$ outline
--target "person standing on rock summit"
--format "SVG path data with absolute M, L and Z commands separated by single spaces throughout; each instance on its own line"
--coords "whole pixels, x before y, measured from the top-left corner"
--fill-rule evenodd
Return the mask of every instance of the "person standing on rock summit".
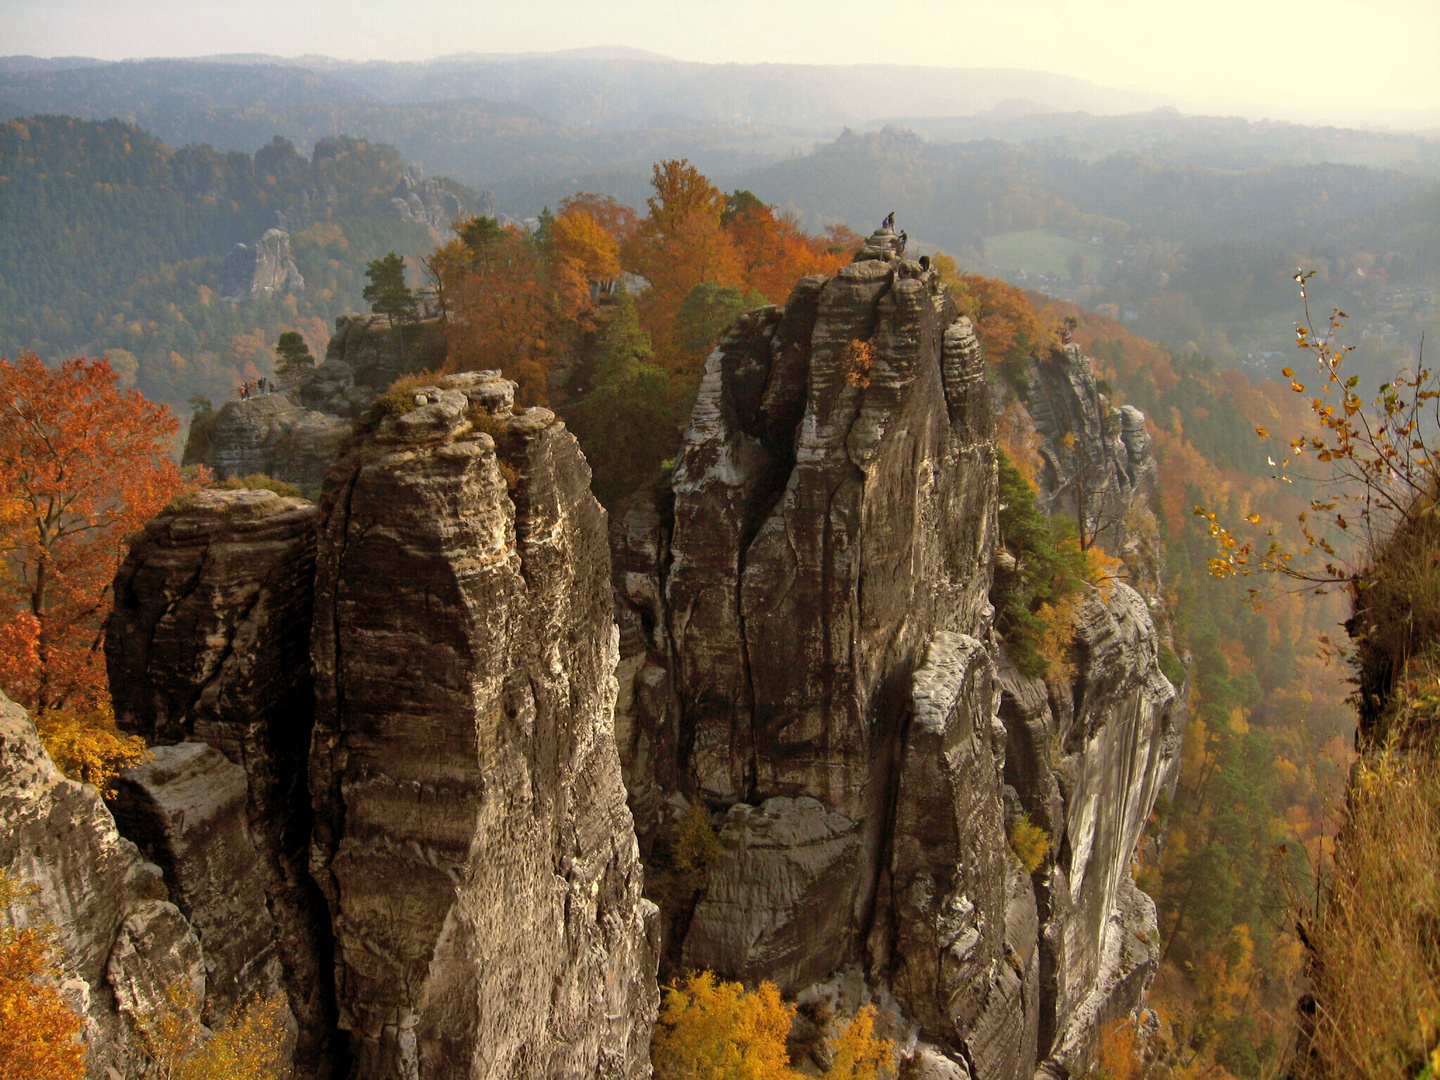
M 895 212 L 891 211 L 882 221 L 881 230 L 893 230 L 895 222 Z

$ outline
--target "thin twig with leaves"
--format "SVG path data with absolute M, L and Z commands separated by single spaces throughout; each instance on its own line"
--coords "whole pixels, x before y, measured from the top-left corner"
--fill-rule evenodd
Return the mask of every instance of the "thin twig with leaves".
M 1307 402 L 1319 426 L 1290 440 L 1280 462 L 1269 456 L 1275 479 L 1283 483 L 1307 481 L 1317 493 L 1297 518 L 1304 545 L 1292 550 L 1258 511 L 1245 518 L 1253 527 L 1265 526 L 1265 541 L 1242 540 L 1209 509 L 1196 505 L 1193 513 L 1206 519 L 1221 552 L 1209 561 L 1210 574 L 1222 578 L 1250 576 L 1262 572 L 1276 575 L 1294 591 L 1324 594 L 1338 587 L 1353 593 L 1358 573 L 1353 553 L 1365 561 L 1380 544 L 1433 501 L 1437 490 L 1436 465 L 1424 431 L 1428 420 L 1432 436 L 1440 417 L 1440 389 L 1436 389 L 1434 373 L 1423 365 L 1423 343 L 1414 374 L 1403 371 L 1382 385 L 1368 406 L 1357 391 L 1361 376 L 1344 371 L 1345 359 L 1355 347 L 1342 342 L 1346 313 L 1333 307 L 1322 332 L 1315 329 L 1307 286 L 1315 271 L 1299 270 L 1295 275 L 1304 308 L 1304 321 L 1296 324 L 1297 347 L 1310 353 L 1317 366 L 1320 383 Z M 1282 370 L 1295 394 L 1307 394 L 1307 388 L 1288 366 Z M 1299 470 L 1307 456 L 1326 468 L 1313 476 Z M 1260 605 L 1260 589 L 1247 590 L 1257 609 Z M 1255 428 L 1261 439 L 1275 438 L 1264 427 Z

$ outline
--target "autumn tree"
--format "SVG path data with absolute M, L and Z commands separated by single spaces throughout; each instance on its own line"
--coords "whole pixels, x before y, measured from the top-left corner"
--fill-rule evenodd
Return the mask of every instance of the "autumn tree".
M 938 253 L 932 261 L 942 280 L 949 287 L 961 313 L 969 317 L 990 361 L 999 365 L 1002 372 L 1011 383 L 1023 391 L 1028 389 L 1027 369 L 1032 355 L 1041 354 L 1059 345 L 1059 340 L 1054 330 L 1043 325 L 1023 290 L 1002 281 L 975 274 L 961 273 L 954 259 Z
M 798 280 L 805 275 L 816 273 L 833 274 L 849 261 L 854 250 L 859 246 L 860 238 L 842 228 L 832 229 L 828 236 L 810 236 L 802 230 L 799 218 L 792 214 L 780 214 L 749 191 L 737 190 L 727 197 L 727 208 L 721 220 L 734 246 L 744 284 L 771 303 L 783 303 Z
M 643 321 L 662 359 L 674 351 L 674 328 L 679 309 L 693 288 L 703 282 L 736 286 L 744 282 L 734 244 L 722 225 L 727 203 L 724 194 L 685 159 L 663 161 L 654 165 L 652 179 L 653 195 L 647 200 L 648 212 L 627 252 L 628 261 L 649 283 L 639 302 Z
M 114 732 L 101 650 L 103 623 L 111 605 L 110 585 L 125 551 L 125 539 L 187 486 L 169 452 L 179 424 L 169 411 L 131 390 L 122 390 L 107 362 L 75 359 L 50 369 L 35 354 L 24 353 L 16 365 L 0 359 L 0 551 L 7 567 L 0 592 L 0 688 L 31 711 L 57 763 L 71 775 L 98 784 L 115 763 L 134 758 L 140 747 Z
M 783 1001 L 775 984 L 763 981 L 755 991 L 746 991 L 742 984 L 718 980 L 706 970 L 666 988 L 652 1043 L 652 1061 L 657 1080 L 800 1080 L 805 1075 L 791 1068 L 786 1043 L 797 1008 Z M 829 1043 L 831 1063 L 822 1080 L 872 1080 L 893 1067 L 893 1043 L 874 1035 L 876 1013 L 872 1006 L 863 1006 Z
M 201 1001 L 189 980 L 180 980 L 165 986 L 162 1002 L 136 1019 L 136 1033 L 153 1075 L 161 1080 L 278 1080 L 291 1072 L 285 1059 L 289 1038 L 282 1020 L 286 1004 L 279 994 L 251 999 L 236 1010 L 212 1034 L 201 1025 Z
M 613 197 L 590 192 L 580 192 L 561 201 L 557 210 L 561 217 L 573 212 L 585 213 L 595 220 L 616 242 L 622 250 L 632 242 L 639 228 L 639 217 L 633 208 L 617 201 Z
M 56 989 L 61 974 L 55 962 L 53 944 L 45 927 L 19 927 L 0 919 L 0 1080 L 81 1080 L 86 1074 L 86 1049 L 80 1038 L 82 1021 Z M 0 912 L 26 906 L 27 890 L 0 869 Z
M 563 314 L 576 320 L 589 318 L 599 293 L 610 293 L 621 272 L 619 241 L 593 216 L 584 210 L 570 209 L 557 216 L 551 224 L 552 271 Z
M 558 310 L 559 298 L 549 278 L 548 256 L 530 235 L 510 226 L 497 238 L 486 237 L 481 254 L 474 254 L 463 239 L 444 256 L 455 270 L 448 292 L 449 318 L 445 326 L 451 366 L 499 368 L 519 384 L 519 400 L 526 404 L 547 404 L 549 390 L 548 379 L 567 332 Z

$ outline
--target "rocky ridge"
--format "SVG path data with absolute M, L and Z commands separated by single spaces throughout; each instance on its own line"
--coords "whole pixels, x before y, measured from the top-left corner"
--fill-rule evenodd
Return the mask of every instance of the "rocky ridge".
M 444 184 L 434 179 L 423 179 L 407 168 L 390 200 L 393 211 L 402 220 L 426 226 L 438 243 L 452 235 L 451 226 L 455 221 L 467 215 L 468 208 L 460 196 Z
M 285 381 L 279 391 L 226 402 L 217 411 L 205 437 L 188 441 L 185 464 L 205 464 L 219 480 L 262 473 L 316 494 L 357 421 L 376 397 L 400 376 L 443 366 L 446 353 L 443 328 L 437 319 L 423 320 L 400 329 L 392 328 L 383 316 L 349 315 L 339 317 L 322 363 Z
M 1156 632 L 1143 597 L 1119 582 L 1086 598 L 1077 628 L 1077 677 L 1072 687 L 1019 678 L 990 628 L 990 567 L 996 551 L 995 448 L 986 366 L 973 332 L 931 269 L 904 259 L 896 238 L 882 230 L 835 277 L 802 280 L 785 305 L 745 315 L 711 355 L 668 490 L 632 505 L 611 530 L 617 593 L 641 621 L 645 654 L 635 660 L 622 752 L 643 849 L 663 873 L 667 829 L 689 800 L 709 808 L 721 846 L 699 895 L 665 910 L 669 963 L 776 982 L 802 997 L 839 971 L 860 972 L 866 995 L 895 1003 L 891 1023 L 977 1079 L 1079 1072 L 1092 1052 L 1097 1022 L 1133 1008 L 1154 967 L 1154 907 L 1129 881 L 1129 860 L 1179 744 L 1173 690 L 1158 668 Z M 1087 363 L 1073 350 L 1048 359 L 1057 388 L 1040 428 L 1048 447 L 1073 430 L 1080 450 L 1114 466 L 1100 490 L 1112 511 L 1141 497 L 1148 468 L 1141 418 L 1125 415 L 1112 433 Z M 1049 832 L 1054 853 L 1033 876 L 1022 872 L 1006 840 L 1022 808 Z M 1047 487 L 1052 504 L 1063 497 L 1055 467 Z

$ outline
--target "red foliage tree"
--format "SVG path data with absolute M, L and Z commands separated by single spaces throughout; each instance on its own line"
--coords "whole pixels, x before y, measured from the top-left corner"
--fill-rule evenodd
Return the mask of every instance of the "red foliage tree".
M 107 706 L 108 696 L 100 646 L 103 623 L 111 604 L 110 585 L 125 551 L 125 539 L 187 486 L 169 452 L 179 424 L 169 411 L 132 390 L 123 390 L 106 360 L 73 359 L 51 369 L 32 353 L 23 353 L 17 365 L 0 359 L 0 549 L 5 561 L 0 587 L 0 688 L 41 716 L 51 710 L 87 711 Z

